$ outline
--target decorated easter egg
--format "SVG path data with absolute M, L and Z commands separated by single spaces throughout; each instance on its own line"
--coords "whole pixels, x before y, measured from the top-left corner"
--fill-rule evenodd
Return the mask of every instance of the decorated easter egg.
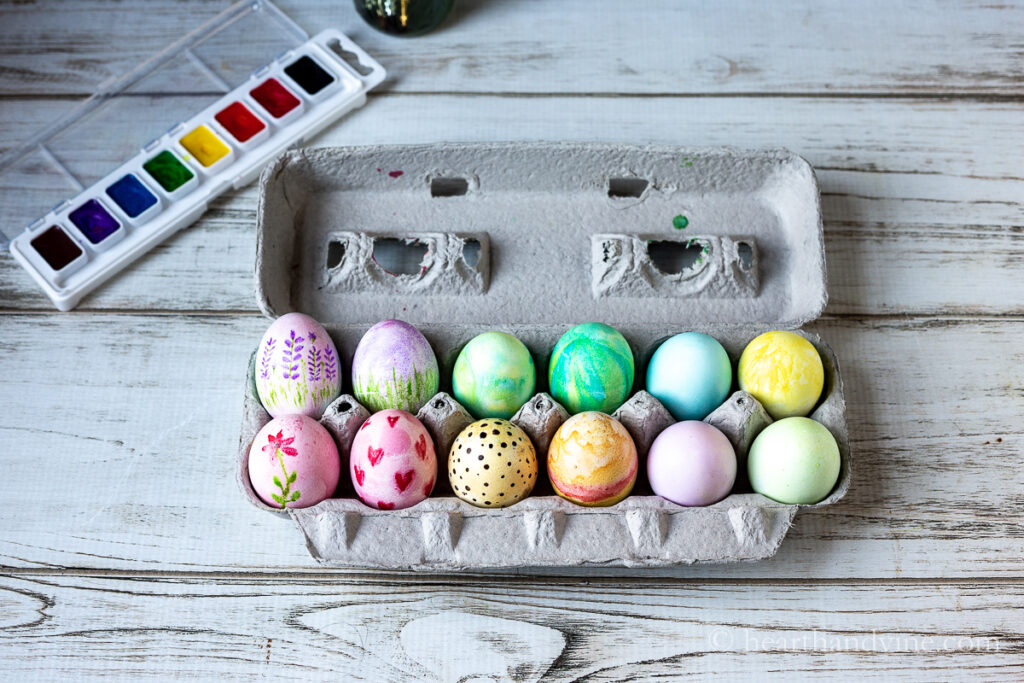
M 409 508 L 427 498 L 433 490 L 437 473 L 437 461 L 434 446 L 429 433 L 419 420 L 407 411 L 388 409 L 374 414 L 363 423 L 353 441 L 350 454 L 350 475 L 357 495 L 367 505 L 384 510 Z
M 553 349 L 549 366 L 549 383 L 552 396 L 572 414 L 588 411 L 613 412 L 629 397 L 633 383 L 635 370 L 633 353 L 626 339 L 613 327 L 600 323 L 585 323 L 573 327 L 560 338 Z
M 273 417 L 289 414 L 301 414 L 317 419 L 321 417 L 327 405 L 340 394 L 341 376 L 337 350 L 332 340 L 323 327 L 311 317 L 300 313 L 288 313 L 274 321 L 263 336 L 255 356 L 255 382 L 258 396 L 265 409 Z
M 538 460 L 532 443 L 522 429 L 505 419 L 487 418 L 473 423 L 466 427 L 453 442 L 448 461 L 450 483 L 456 496 L 466 502 L 479 507 L 507 507 L 527 497 L 532 491 L 538 476 Z
M 430 344 L 419 330 L 410 324 L 399 320 L 386 320 L 376 324 L 365 333 L 357 346 L 352 363 L 352 374 L 355 397 L 372 412 L 390 409 L 398 409 L 415 413 L 438 391 L 439 383 L 438 363 Z
M 831 432 L 823 425 L 807 417 L 788 417 L 772 423 L 756 437 L 748 453 L 747 469 L 752 488 L 757 492 L 779 502 L 793 504 L 811 504 L 819 502 L 829 494 L 837 482 L 840 471 L 840 455 L 837 442 Z
M 338 449 L 329 432 L 315 420 L 303 415 L 285 415 L 271 420 L 257 434 L 250 448 L 248 458 L 248 471 L 253 490 L 263 502 L 274 507 L 302 508 L 312 506 L 332 496 L 338 484 L 341 466 Z
M 547 465 L 549 478 L 557 494 L 577 504 L 588 506 L 608 506 L 619 502 L 631 492 L 637 475 L 638 457 L 635 445 L 627 430 L 616 420 L 604 413 L 589 411 L 572 416 L 557 430 L 549 446 Z
M 721 344 L 711 336 L 696 332 L 685 332 L 671 337 L 660 345 L 652 356 L 648 365 L 646 379 L 647 391 L 661 401 L 676 420 L 701 420 L 725 401 L 732 385 L 732 367 L 727 353 Z
M 536 370 L 531 354 L 524 344 L 513 335 L 498 331 L 489 331 L 476 336 L 463 347 L 456 360 L 453 372 L 453 391 L 455 398 L 476 418 L 492 417 L 507 419 L 532 397 L 536 384 Z
M 824 371 L 821 358 L 814 346 L 805 338 L 793 332 L 785 331 L 771 331 L 758 336 L 747 345 L 740 358 L 738 368 L 738 379 L 740 388 L 756 397 L 774 419 L 796 416 L 806 416 L 814 407 L 820 397 L 824 383 Z
M 735 482 L 737 471 L 737 461 L 733 447 L 727 437 L 718 428 L 700 421 L 688 420 L 673 424 L 660 433 L 652 444 L 647 457 L 647 471 L 650 484 L 655 494 L 683 506 L 704 506 L 713 504 L 728 495 Z

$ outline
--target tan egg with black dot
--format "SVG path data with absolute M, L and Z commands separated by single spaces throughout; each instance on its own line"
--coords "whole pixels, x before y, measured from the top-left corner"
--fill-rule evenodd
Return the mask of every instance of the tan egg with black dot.
M 473 423 L 466 427 L 453 442 L 448 459 L 449 477 L 454 494 L 467 503 L 483 508 L 498 508 L 511 506 L 530 495 L 538 478 L 538 459 L 533 445 L 524 431 L 509 421 L 495 418 L 486 418 Z

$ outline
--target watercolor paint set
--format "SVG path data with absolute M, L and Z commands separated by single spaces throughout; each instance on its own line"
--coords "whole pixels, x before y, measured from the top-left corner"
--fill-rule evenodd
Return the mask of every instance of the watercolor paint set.
M 220 193 L 252 183 L 266 164 L 282 151 L 299 145 L 349 111 L 366 103 L 366 92 L 384 80 L 385 70 L 340 32 L 328 29 L 311 38 L 270 2 L 246 1 L 235 5 L 119 79 L 102 86 L 98 92 L 0 161 L 0 238 L 61 311 L 73 309 L 86 294 L 174 232 L 195 222 Z

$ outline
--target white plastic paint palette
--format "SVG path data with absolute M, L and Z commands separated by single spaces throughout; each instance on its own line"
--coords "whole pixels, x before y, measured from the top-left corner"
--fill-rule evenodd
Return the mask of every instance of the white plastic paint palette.
M 311 39 L 269 2 L 243 2 L 234 6 L 121 79 L 102 88 L 72 112 L 0 162 L 0 222 L 4 242 L 61 311 L 73 308 L 87 293 L 174 232 L 196 221 L 215 197 L 253 181 L 266 163 L 282 151 L 297 145 L 365 101 L 365 93 L 384 79 L 384 69 L 337 30 L 322 31 Z M 166 129 L 168 109 L 191 117 Z M 54 206 L 44 217 L 32 219 L 38 206 Z M 127 157 L 128 161 L 110 171 L 110 165 Z

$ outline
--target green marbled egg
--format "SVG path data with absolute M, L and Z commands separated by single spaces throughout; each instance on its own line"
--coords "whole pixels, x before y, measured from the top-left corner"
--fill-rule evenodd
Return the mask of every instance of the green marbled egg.
M 531 354 L 523 343 L 513 335 L 497 331 L 489 331 L 474 337 L 462 350 L 456 360 L 453 372 L 453 392 L 456 399 L 477 419 L 492 417 L 508 419 L 534 394 L 536 383 L 536 370 Z
M 616 410 L 629 396 L 634 380 L 635 367 L 633 354 L 627 341 L 615 328 L 601 323 L 585 323 L 573 327 L 559 339 L 552 352 L 549 368 L 549 383 L 552 396 L 572 414 L 588 411 L 597 411 L 609 414 Z

